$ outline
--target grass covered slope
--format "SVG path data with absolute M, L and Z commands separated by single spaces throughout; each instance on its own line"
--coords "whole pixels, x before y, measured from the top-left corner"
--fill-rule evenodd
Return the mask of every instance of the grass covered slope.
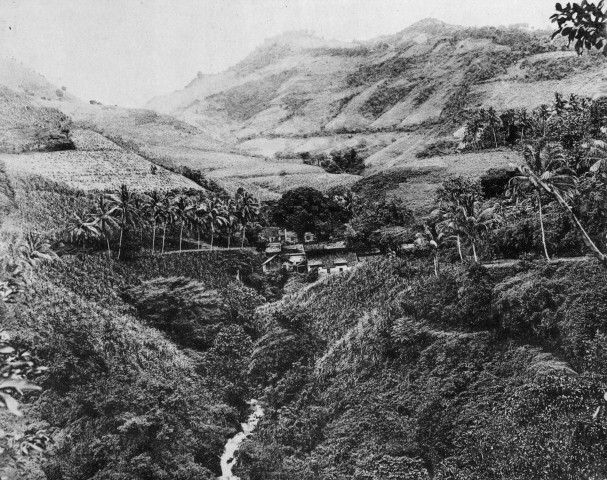
M 593 417 L 605 391 L 605 329 L 602 312 L 607 301 L 604 270 L 592 263 L 509 272 L 504 278 L 490 276 L 481 266 L 468 271 L 453 270 L 436 280 L 425 267 L 396 260 L 368 262 L 349 274 L 329 278 L 291 296 L 265 310 L 261 320 L 265 333 L 255 346 L 250 371 L 263 385 L 268 408 L 256 438 L 248 442 L 239 460 L 239 475 L 245 479 L 378 479 L 382 478 L 549 479 L 600 478 L 607 473 L 605 458 L 606 417 Z
M 36 153 L 16 156 L 12 155 L 0 155 L 0 159 L 5 165 L 9 174 L 16 176 L 37 176 L 76 189 L 87 191 L 91 190 L 104 191 L 115 190 L 126 184 L 129 189 L 139 191 L 148 191 L 157 190 L 162 191 L 178 189 L 201 189 L 198 185 L 184 177 L 159 167 L 153 172 L 152 168 L 153 164 L 137 155 L 120 151 L 84 151 L 73 150 L 64 152 Z

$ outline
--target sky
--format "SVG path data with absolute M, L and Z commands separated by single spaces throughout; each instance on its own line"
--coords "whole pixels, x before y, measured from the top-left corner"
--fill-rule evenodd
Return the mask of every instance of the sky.
M 549 17 L 554 11 L 554 0 L 234 0 L 0 0 L 0 55 L 15 58 L 56 84 L 65 85 L 69 91 L 83 100 L 95 99 L 104 103 L 132 107 L 141 106 L 152 97 L 181 89 L 195 77 L 197 72 L 217 73 L 237 63 L 267 38 L 292 30 L 308 30 L 324 38 L 348 41 L 363 40 L 394 33 L 419 20 L 431 17 L 453 24 L 466 26 L 528 24 L 535 28 L 550 28 Z

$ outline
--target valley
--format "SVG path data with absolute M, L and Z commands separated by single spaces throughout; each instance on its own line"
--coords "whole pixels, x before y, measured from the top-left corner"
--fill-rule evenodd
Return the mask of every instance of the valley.
M 239 62 L 219 74 L 199 74 L 182 89 L 150 99 L 143 108 L 128 108 L 74 96 L 68 86 L 56 85 L 12 58 L 0 61 L 0 480 L 388 480 L 594 480 L 607 477 L 607 324 L 607 236 L 607 63 L 598 46 L 582 43 L 580 56 L 559 36 L 525 27 L 464 27 L 426 18 L 396 33 L 362 41 L 328 40 L 300 30 L 267 39 Z

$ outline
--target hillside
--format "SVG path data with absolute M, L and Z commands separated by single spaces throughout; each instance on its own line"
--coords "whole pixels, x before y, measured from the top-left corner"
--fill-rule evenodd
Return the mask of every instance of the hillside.
M 365 176 L 388 169 L 408 168 L 416 163 L 415 154 L 438 138 L 451 138 L 463 124 L 470 109 L 493 106 L 497 109 L 524 107 L 530 109 L 553 100 L 556 91 L 565 95 L 582 92 L 589 97 L 601 91 L 607 63 L 596 55 L 578 56 L 558 41 L 550 43 L 550 32 L 513 28 L 464 28 L 427 18 L 393 35 L 356 43 L 328 41 L 304 32 L 292 32 L 267 40 L 240 63 L 219 74 L 198 76 L 182 90 L 150 100 L 146 107 L 212 131 L 246 154 L 298 159 L 301 153 L 328 153 L 335 149 L 356 148 L 366 160 Z M 475 156 L 462 156 L 456 161 L 462 165 L 471 160 L 466 172 L 480 174 L 484 169 Z M 487 154 L 491 164 L 500 163 L 500 155 Z
M 261 313 L 262 337 L 254 344 L 249 373 L 264 394 L 266 415 L 257 433 L 242 449 L 236 474 L 244 480 L 284 478 L 311 479 L 545 479 L 604 478 L 607 467 L 605 460 L 605 416 L 593 416 L 604 394 L 604 327 L 599 313 L 605 304 L 604 269 L 592 263 L 561 267 L 546 266 L 492 275 L 484 267 L 454 268 L 436 278 L 431 275 L 429 265 L 403 260 L 380 260 L 360 265 L 350 273 L 320 281 L 265 308 Z

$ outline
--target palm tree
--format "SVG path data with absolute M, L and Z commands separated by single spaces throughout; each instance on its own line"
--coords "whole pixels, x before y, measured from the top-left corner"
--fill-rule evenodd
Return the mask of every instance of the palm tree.
M 156 252 L 155 251 L 155 242 L 157 225 L 159 221 L 161 221 L 164 214 L 163 201 L 163 195 L 155 190 L 147 194 L 145 198 L 146 202 L 146 211 L 151 215 L 153 232 L 152 237 L 152 253 Z
M 140 248 L 143 249 L 144 247 L 144 243 L 143 239 L 144 233 L 144 228 L 148 220 L 147 204 L 146 194 L 138 194 L 136 193 L 133 195 L 134 199 L 133 204 L 136 215 L 134 226 L 139 226 L 140 230 Z
M 192 218 L 197 231 L 198 249 L 202 248 L 201 247 L 200 236 L 201 229 L 204 228 L 206 221 L 206 217 L 208 210 L 208 205 L 207 201 L 203 198 L 198 198 L 198 199 L 194 207 L 193 214 Z
M 226 231 L 227 237 L 227 246 L 229 250 L 230 248 L 231 238 L 233 233 L 236 228 L 238 221 L 238 217 L 237 206 L 235 202 L 230 198 L 224 204 L 224 213 L 225 221 L 223 225 Z
M 457 218 L 462 207 L 465 212 L 472 212 L 474 208 L 474 204 L 482 199 L 482 188 L 479 182 L 466 177 L 459 176 L 445 181 L 437 193 L 437 197 L 439 204 L 439 210 L 432 213 L 436 217 L 437 228 L 444 233 L 450 235 L 451 238 L 456 240 L 459 255 L 462 262 L 464 261 L 462 250 L 461 235 L 456 229 L 451 228 L 452 220 Z
M 223 201 L 217 197 L 213 197 L 212 199 L 208 201 L 207 206 L 206 212 L 204 215 L 205 221 L 209 228 L 211 232 L 211 250 L 213 249 L 214 235 L 217 227 L 221 227 L 226 222 L 225 211 L 225 206 Z
M 104 195 L 100 195 L 93 211 L 91 215 L 94 222 L 100 229 L 101 236 L 105 238 L 107 243 L 108 255 L 111 259 L 110 236 L 110 232 L 114 229 L 119 227 L 118 223 L 114 216 L 117 207 L 112 207 Z
M 603 264 L 607 264 L 607 256 L 601 252 L 592 240 L 573 211 L 568 202 L 576 196 L 578 179 L 574 172 L 566 165 L 561 145 L 552 144 L 549 148 L 547 144 L 540 148 L 532 149 L 533 154 L 525 156 L 526 165 L 516 165 L 519 175 L 511 180 L 515 183 L 521 183 L 528 182 L 533 189 L 539 190 L 547 193 L 554 198 L 567 212 L 573 220 L 576 226 L 582 235 L 584 241 L 594 254 Z
M 460 205 L 449 213 L 447 220 L 440 224 L 437 229 L 441 234 L 451 233 L 459 237 L 467 238 L 471 245 L 475 262 L 479 262 L 476 247 L 483 233 L 500 222 L 501 218 L 497 210 L 499 205 L 484 207 L 480 201 L 476 201 L 468 208 L 464 205 Z
M 244 248 L 244 244 L 247 226 L 256 219 L 259 214 L 259 203 L 254 197 L 243 189 L 241 188 L 237 191 L 236 198 L 238 217 L 242 226 L 242 233 L 241 248 Z
M 179 250 L 180 254 L 182 251 L 182 243 L 184 226 L 189 222 L 190 218 L 190 213 L 193 207 L 190 202 L 186 195 L 179 195 L 173 200 L 172 205 L 171 211 L 175 220 L 178 220 L 180 223 L 180 229 Z
M 160 212 L 160 218 L 162 219 L 163 227 L 162 246 L 161 253 L 164 254 L 165 248 L 166 229 L 168 224 L 172 218 L 171 214 L 172 210 L 172 199 L 170 194 L 166 193 L 161 197 Z
M 99 228 L 95 222 L 86 218 L 74 212 L 73 217 L 68 226 L 67 232 L 72 242 L 84 246 L 85 242 L 90 239 L 100 237 L 100 232 Z
M 487 125 L 491 130 L 495 144 L 495 148 L 498 148 L 498 141 L 497 137 L 496 132 L 502 125 L 501 120 L 497 113 L 493 107 L 489 107 L 487 111 L 486 116 Z
M 433 252 L 433 260 L 435 277 L 438 277 L 440 273 L 440 267 L 439 263 L 440 255 L 440 249 L 443 247 L 445 238 L 444 234 L 437 229 L 437 224 L 424 224 L 424 231 L 416 234 L 416 238 L 415 243 L 418 248 L 429 249 Z
M 552 188 L 560 190 L 566 195 L 575 190 L 575 177 L 573 171 L 568 168 L 563 147 L 556 143 L 547 143 L 540 141 L 536 146 L 526 145 L 523 152 L 525 166 L 517 166 L 520 175 L 513 177 L 510 181 L 511 191 L 516 197 L 534 192 L 538 206 L 539 220 L 543 247 L 546 260 L 551 261 L 547 248 L 543 218 L 541 194 L 543 190 L 539 182 L 535 181 L 536 177 L 550 182 Z
M 119 215 L 120 219 L 119 227 L 120 231 L 119 248 L 117 258 L 120 259 L 124 231 L 126 230 L 128 226 L 132 226 L 136 224 L 138 212 L 136 209 L 136 204 L 135 195 L 129 190 L 127 186 L 123 184 L 118 192 L 107 196 L 111 206 L 115 208 L 115 212 Z

